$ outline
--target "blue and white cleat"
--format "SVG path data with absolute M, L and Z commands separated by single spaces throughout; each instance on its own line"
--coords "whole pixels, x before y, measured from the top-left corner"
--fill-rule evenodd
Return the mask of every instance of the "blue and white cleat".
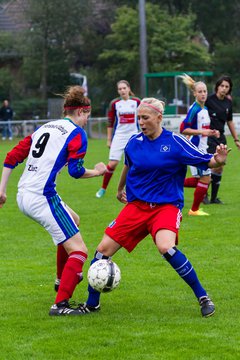
M 106 192 L 106 190 L 102 188 L 101 188 L 97 191 L 96 196 L 98 198 L 100 198 L 104 196 Z

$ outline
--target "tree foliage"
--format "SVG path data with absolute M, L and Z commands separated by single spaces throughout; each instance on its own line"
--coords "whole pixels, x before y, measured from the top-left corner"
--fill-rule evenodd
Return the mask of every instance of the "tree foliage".
M 112 98 L 116 81 L 122 78 L 128 78 L 137 94 L 140 80 L 139 31 L 139 0 L 73 0 L 69 3 L 57 0 L 29 0 L 29 6 L 26 16 L 29 27 L 25 33 L 18 33 L 13 36 L 0 32 L 0 62 L 2 75 L 0 81 L 0 88 L 4 82 L 6 91 L 14 97 L 37 96 L 45 99 L 55 93 L 62 92 L 69 83 L 69 75 L 71 71 L 84 73 L 88 78 L 90 95 L 93 99 L 95 108 L 99 115 L 105 107 L 105 102 Z M 215 78 L 224 73 L 228 73 L 233 77 L 235 89 L 240 86 L 240 79 L 238 75 L 239 63 L 239 22 L 240 8 L 239 1 L 212 0 L 210 3 L 193 0 L 153 0 L 145 2 L 146 6 L 148 62 L 148 72 L 155 72 L 181 70 L 213 70 Z
M 54 0 L 39 0 L 37 1 L 31 0 L 27 15 L 31 25 L 26 34 L 27 42 L 25 60 L 25 74 L 29 66 L 34 63 L 38 72 L 35 77 L 36 82 L 40 79 L 40 88 L 43 98 L 46 98 L 49 91 L 53 92 L 58 90 L 68 83 L 69 77 L 69 69 L 72 65 L 75 57 L 74 53 L 76 46 L 80 47 L 82 39 L 81 35 L 83 31 L 82 25 L 78 19 L 87 11 L 87 1 L 71 0 L 71 7 L 67 2 Z
M 158 5 L 148 4 L 146 7 L 147 37 L 148 51 L 148 66 L 149 72 L 155 72 L 181 70 L 204 70 L 209 69 L 211 58 L 208 53 L 208 49 L 199 43 L 200 33 L 194 29 L 195 16 L 192 13 L 186 16 L 180 15 L 170 15 Z M 138 9 L 124 6 L 118 9 L 116 13 L 116 19 L 112 26 L 112 30 L 111 34 L 107 35 L 105 45 L 99 59 L 105 69 L 105 78 L 114 82 L 121 78 L 126 78 L 137 84 L 139 80 L 139 28 Z

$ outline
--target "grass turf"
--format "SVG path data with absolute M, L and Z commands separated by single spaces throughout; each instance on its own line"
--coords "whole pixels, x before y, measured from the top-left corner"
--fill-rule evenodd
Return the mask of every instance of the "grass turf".
M 111 293 L 101 295 L 101 312 L 80 317 L 52 318 L 48 316 L 49 308 L 54 301 L 55 257 L 56 250 L 47 232 L 19 211 L 15 200 L 18 180 L 24 165 L 20 165 L 13 171 L 8 188 L 8 201 L 0 211 L 0 237 L 1 251 L 0 274 L 0 350 L 0 360 L 42 359 L 51 360 L 100 359 L 133 360 L 182 359 L 195 360 L 236 359 L 240 357 L 239 334 L 239 201 L 240 197 L 239 184 L 239 153 L 230 138 L 229 143 L 233 148 L 226 166 L 219 195 L 226 204 L 202 206 L 212 216 L 206 217 L 188 217 L 187 213 L 192 203 L 193 189 L 185 189 L 185 205 L 181 227 L 179 249 L 185 253 L 193 264 L 200 279 L 214 301 L 216 306 L 216 313 L 212 318 L 205 319 L 200 316 L 200 309 L 191 290 L 159 255 L 149 236 L 130 255 L 124 250 L 119 251 L 114 257 L 122 272 L 121 286 Z M 121 168 L 120 164 L 103 199 L 95 199 L 95 193 L 101 185 L 101 178 L 76 180 L 68 176 L 65 168 L 58 178 L 57 189 L 62 198 L 80 215 L 81 221 L 80 229 L 89 250 L 89 258 L 84 269 L 84 280 L 75 291 L 73 300 L 84 301 L 87 296 L 87 287 L 86 274 L 91 258 L 107 224 L 118 214 L 122 206 L 115 198 L 117 184 Z M 105 140 L 90 140 L 88 153 L 85 162 L 86 167 L 90 168 L 98 161 L 107 162 L 108 150 L 105 145 Z M 16 141 L 11 142 L 0 142 L 0 162 Z

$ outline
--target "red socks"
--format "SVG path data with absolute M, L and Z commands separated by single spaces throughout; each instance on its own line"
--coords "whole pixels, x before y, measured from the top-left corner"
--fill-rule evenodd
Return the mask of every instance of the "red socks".
M 64 300 L 69 300 L 69 298 L 71 298 L 76 286 L 82 279 L 82 271 L 83 265 L 87 258 L 87 254 L 81 251 L 75 251 L 71 253 L 70 253 L 67 261 L 62 273 L 61 280 L 58 292 L 56 298 L 55 303 L 58 303 Z
M 115 169 L 112 169 L 108 164 L 107 166 L 107 170 L 105 174 L 104 175 L 103 181 L 102 188 L 106 190 L 106 189 L 113 174 Z
M 63 270 L 68 258 L 68 255 L 63 245 L 59 244 L 57 248 L 57 278 L 60 279 L 61 279 L 62 274 Z
M 192 178 L 185 178 L 184 183 L 184 187 L 189 187 L 194 188 L 196 187 L 199 180 L 199 179 L 195 177 L 190 177 Z
M 208 184 L 204 183 L 200 181 L 198 181 L 195 192 L 194 193 L 194 199 L 191 210 L 194 211 L 200 210 L 199 209 L 199 207 L 204 198 L 204 197 L 207 192 L 208 188 Z

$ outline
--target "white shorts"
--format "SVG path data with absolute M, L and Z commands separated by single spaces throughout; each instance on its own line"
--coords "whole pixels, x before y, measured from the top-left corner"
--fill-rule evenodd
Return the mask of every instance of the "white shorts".
M 20 190 L 17 195 L 17 201 L 19 208 L 23 213 L 37 222 L 45 228 L 49 233 L 52 237 L 54 243 L 57 245 L 65 241 L 75 235 L 79 230 L 72 217 L 66 205 L 57 194 L 52 197 L 47 199 L 45 196 L 26 191 L 27 190 L 22 191 Z
M 207 176 L 211 175 L 211 170 L 209 167 L 207 170 L 203 170 L 199 168 L 193 166 L 189 166 L 190 168 L 191 173 L 193 177 L 196 177 Z
M 109 158 L 109 160 L 115 160 L 120 161 L 124 151 L 124 149 L 129 139 L 133 134 L 128 134 L 128 136 L 127 137 L 119 136 L 117 134 L 113 137 L 110 149 Z

